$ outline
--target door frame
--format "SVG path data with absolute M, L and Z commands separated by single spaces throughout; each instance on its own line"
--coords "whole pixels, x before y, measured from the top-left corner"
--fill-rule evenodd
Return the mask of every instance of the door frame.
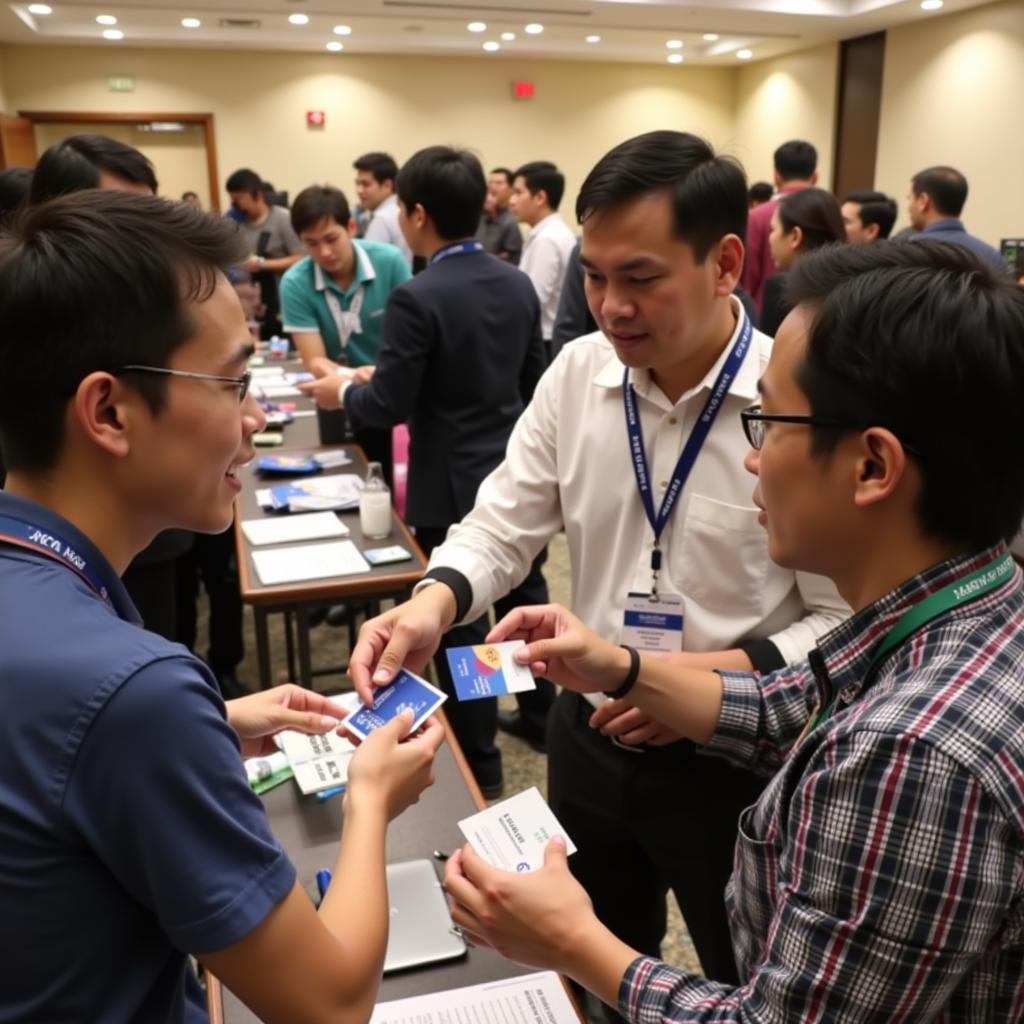
M 91 125 L 101 123 L 136 124 L 157 121 L 174 121 L 189 124 L 199 124 L 203 126 L 207 161 L 207 167 L 211 209 L 220 211 L 220 189 L 214 127 L 214 115 L 210 113 L 128 113 L 49 111 L 19 111 L 18 116 L 29 119 L 33 124 L 60 123 Z

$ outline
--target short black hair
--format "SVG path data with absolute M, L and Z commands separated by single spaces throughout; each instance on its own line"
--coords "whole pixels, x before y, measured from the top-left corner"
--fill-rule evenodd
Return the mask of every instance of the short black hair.
M 351 210 L 347 199 L 342 191 L 336 187 L 325 185 L 312 185 L 301 191 L 296 198 L 290 210 L 291 224 L 297 235 L 326 218 L 331 218 L 347 230 L 351 217 Z
M 817 150 L 811 143 L 801 140 L 791 140 L 784 143 L 776 149 L 773 155 L 773 164 L 775 170 L 783 182 L 795 180 L 807 180 L 811 178 L 817 169 Z
M 188 204 L 125 192 L 91 189 L 30 208 L 0 240 L 0 360 L 0 443 L 8 469 L 36 472 L 51 468 L 60 457 L 66 406 L 84 376 L 99 370 L 114 372 L 128 363 L 165 367 L 172 353 L 196 332 L 188 307 L 209 297 L 221 272 L 245 259 L 246 249 L 232 221 L 200 211 Z M 157 375 L 128 377 L 156 414 L 163 406 L 166 382 Z
M 875 224 L 879 227 L 878 239 L 888 239 L 898 214 L 898 207 L 896 201 L 881 192 L 872 190 L 854 191 L 846 196 L 842 203 L 856 203 L 859 207 L 859 218 L 864 226 Z
M 261 194 L 265 193 L 265 186 L 262 177 L 249 168 L 242 168 L 232 173 L 228 178 L 225 185 L 225 189 L 228 193 L 237 192 L 244 192 L 252 195 Z
M 944 166 L 934 166 L 921 171 L 912 177 L 912 190 L 915 195 L 928 194 L 937 213 L 952 217 L 959 217 L 965 204 L 968 193 L 968 184 L 964 175 L 952 167 Z
M 41 156 L 35 167 L 30 194 L 30 203 L 35 204 L 69 193 L 98 187 L 101 173 L 105 172 L 146 187 L 155 194 L 159 187 L 152 164 L 144 155 L 132 146 L 100 134 L 79 134 L 67 138 L 49 147 Z
M 549 161 L 534 161 L 521 166 L 514 172 L 513 181 L 517 178 L 522 177 L 528 191 L 533 195 L 542 190 L 546 193 L 548 205 L 557 212 L 564 194 L 565 184 L 564 175 L 560 172 L 555 164 Z
M 784 195 L 778 206 L 779 219 L 784 229 L 789 233 L 797 226 L 802 231 L 802 254 L 834 242 L 847 242 L 847 236 L 840 206 L 834 195 L 827 190 L 808 187 Z
M 788 274 L 788 295 L 793 304 L 805 304 L 814 312 L 806 353 L 796 376 L 814 415 L 848 420 L 863 429 L 883 425 L 915 451 L 923 483 L 917 510 L 923 531 L 948 542 L 979 547 L 1014 537 L 1024 516 L 1024 467 L 1006 453 L 1024 432 L 1024 291 L 964 247 L 921 240 L 870 246 L 834 246 L 802 258 Z M 842 435 L 832 428 L 813 428 L 814 449 L 820 456 L 832 451 Z
M 749 201 L 766 202 L 771 199 L 774 194 L 774 188 L 769 182 L 760 181 L 752 184 L 748 191 Z
M 500 174 L 504 176 L 508 187 L 512 187 L 514 180 L 514 173 L 512 169 L 503 166 L 493 168 L 489 173 L 492 175 Z
M 436 144 L 420 150 L 407 160 L 399 173 L 396 185 L 399 200 L 409 212 L 419 203 L 430 218 L 438 234 L 445 240 L 468 238 L 476 233 L 481 212 L 487 193 L 487 185 L 481 162 L 471 151 Z
M 13 219 L 25 206 L 28 200 L 33 176 L 33 169 L 26 167 L 12 167 L 0 171 L 0 230 L 5 229 Z
M 352 165 L 358 171 L 369 172 L 378 183 L 382 184 L 387 181 L 395 182 L 399 172 L 398 165 L 392 156 L 383 152 L 370 152 L 360 156 Z
M 183 192 L 181 197 L 182 201 L 192 198 L 199 199 L 198 193 L 192 190 L 187 190 Z
M 576 203 L 577 219 L 581 225 L 596 211 L 615 206 L 651 192 L 663 190 L 670 192 L 674 212 L 672 228 L 673 235 L 691 245 L 697 262 L 702 262 L 715 244 L 728 233 L 745 238 L 748 213 L 747 185 L 743 169 L 735 159 L 717 154 L 708 142 L 693 134 L 675 131 L 659 130 L 640 135 L 618 145 L 601 158 L 585 179 Z

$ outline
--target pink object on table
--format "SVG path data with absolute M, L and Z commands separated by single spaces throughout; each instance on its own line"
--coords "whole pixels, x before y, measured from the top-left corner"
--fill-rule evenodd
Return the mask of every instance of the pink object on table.
M 392 438 L 394 506 L 399 515 L 404 519 L 406 512 L 409 438 L 408 430 L 406 424 L 401 424 L 392 429 Z

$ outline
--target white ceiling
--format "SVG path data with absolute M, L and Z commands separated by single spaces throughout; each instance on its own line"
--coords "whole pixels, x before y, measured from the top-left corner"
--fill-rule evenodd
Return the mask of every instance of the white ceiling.
M 697 4 L 676 0 L 348 0 L 344 4 L 327 0 L 189 0 L 173 4 L 166 0 L 123 0 L 108 4 L 82 0 L 51 0 L 52 14 L 32 15 L 27 2 L 0 7 L 0 43 L 141 46 L 323 52 L 328 41 L 344 44 L 339 60 L 352 53 L 548 58 L 663 63 L 672 52 L 684 55 L 684 64 L 735 66 L 739 50 L 750 49 L 755 61 L 820 43 L 856 36 L 981 5 L 987 0 L 947 0 L 939 12 L 923 12 L 919 0 L 718 0 Z M 123 40 L 105 40 L 95 19 L 100 14 L 116 17 Z M 308 25 L 291 25 L 288 16 L 299 12 L 308 16 Z M 542 23 L 544 32 L 533 36 L 523 31 L 529 22 Z M 475 34 L 466 28 L 472 21 L 484 21 L 487 30 Z M 200 18 L 201 28 L 183 28 L 183 17 Z M 333 28 L 340 23 L 353 29 L 347 36 L 334 35 Z M 498 43 L 500 51 L 484 54 L 483 42 Z M 666 49 L 669 39 L 682 41 L 682 48 Z M 704 40 L 705 33 L 718 33 L 718 41 Z M 600 42 L 587 43 L 587 35 L 600 35 Z M 507 31 L 516 34 L 513 41 L 500 39 Z

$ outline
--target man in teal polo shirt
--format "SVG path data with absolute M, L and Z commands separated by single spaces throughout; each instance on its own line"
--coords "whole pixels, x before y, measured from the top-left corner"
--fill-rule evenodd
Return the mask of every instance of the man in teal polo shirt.
M 391 291 L 411 277 L 410 270 L 400 251 L 390 244 L 353 239 L 355 224 L 345 195 L 331 186 L 309 186 L 297 196 L 291 208 L 292 225 L 309 255 L 290 268 L 282 279 L 280 292 L 284 329 L 291 334 L 305 367 L 319 378 L 338 373 L 339 364 L 369 369 L 376 363 L 385 309 Z M 381 461 L 390 480 L 391 458 L 390 431 L 367 428 L 353 421 L 353 433 L 371 461 Z M 359 379 L 368 379 L 371 370 L 366 369 Z

